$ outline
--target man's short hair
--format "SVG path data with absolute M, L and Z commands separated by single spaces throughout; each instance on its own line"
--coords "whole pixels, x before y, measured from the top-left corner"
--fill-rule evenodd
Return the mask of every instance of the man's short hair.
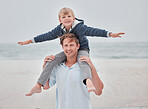
M 71 39 L 70 42 L 75 41 L 77 46 L 79 44 L 79 40 L 75 34 L 71 33 L 68 33 L 60 37 L 61 41 L 60 39 L 60 44 L 63 45 L 63 43 L 64 39 L 69 38 Z
M 69 8 L 63 7 L 65 8 L 63 8 L 60 10 L 58 16 L 60 20 L 60 15 L 62 14 L 66 15 L 70 13 L 71 13 L 74 18 L 75 16 L 73 10 Z

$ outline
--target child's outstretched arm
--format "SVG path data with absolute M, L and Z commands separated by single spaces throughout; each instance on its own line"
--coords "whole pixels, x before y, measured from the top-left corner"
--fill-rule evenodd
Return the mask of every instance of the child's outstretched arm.
M 33 42 L 30 40 L 26 40 L 28 41 L 18 42 L 17 41 L 18 44 L 23 45 L 29 44 Z
M 29 40 L 22 42 L 17 42 L 18 44 L 23 45 L 30 44 L 31 43 L 35 43 L 47 41 L 56 39 L 56 37 L 57 39 L 59 35 L 60 37 L 61 29 L 60 25 L 59 25 L 52 30 L 46 33 L 39 35 L 35 37 L 31 40 Z
M 115 38 L 120 37 L 121 38 L 120 34 L 121 35 L 126 34 L 122 32 L 120 33 L 110 33 L 110 37 Z
M 81 24 L 79 27 L 80 29 L 79 30 L 83 32 L 84 35 L 88 36 L 92 36 L 105 37 L 111 37 L 115 38 L 118 37 L 122 37 L 119 35 L 126 34 L 122 32 L 120 33 L 113 33 L 102 29 L 91 27 L 90 27 L 86 25 Z

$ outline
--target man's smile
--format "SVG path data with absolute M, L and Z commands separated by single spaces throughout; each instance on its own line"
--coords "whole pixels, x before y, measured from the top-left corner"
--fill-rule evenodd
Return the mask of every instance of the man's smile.
M 67 54 L 71 54 L 73 52 L 71 51 L 66 51 Z

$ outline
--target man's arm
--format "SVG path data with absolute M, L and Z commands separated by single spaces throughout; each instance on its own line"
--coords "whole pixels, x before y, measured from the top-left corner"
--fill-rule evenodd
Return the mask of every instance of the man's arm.
M 102 90 L 104 86 L 99 76 L 98 75 L 96 70 L 94 66 L 89 57 L 85 56 L 81 56 L 80 60 L 88 63 L 91 69 L 92 75 L 92 80 L 93 84 L 96 89 L 95 91 L 94 91 L 96 95 L 101 95 L 102 94 Z
M 93 64 L 91 65 L 90 66 L 92 74 L 92 81 L 96 89 L 95 92 L 96 95 L 101 95 L 102 94 L 102 90 L 104 86 L 96 71 L 96 70 Z

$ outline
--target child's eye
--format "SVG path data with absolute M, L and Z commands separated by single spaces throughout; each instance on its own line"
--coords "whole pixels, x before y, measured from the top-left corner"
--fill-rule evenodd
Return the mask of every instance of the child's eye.
M 72 43 L 70 46 L 74 46 Z
M 70 16 L 69 16 L 67 17 L 72 17 Z

